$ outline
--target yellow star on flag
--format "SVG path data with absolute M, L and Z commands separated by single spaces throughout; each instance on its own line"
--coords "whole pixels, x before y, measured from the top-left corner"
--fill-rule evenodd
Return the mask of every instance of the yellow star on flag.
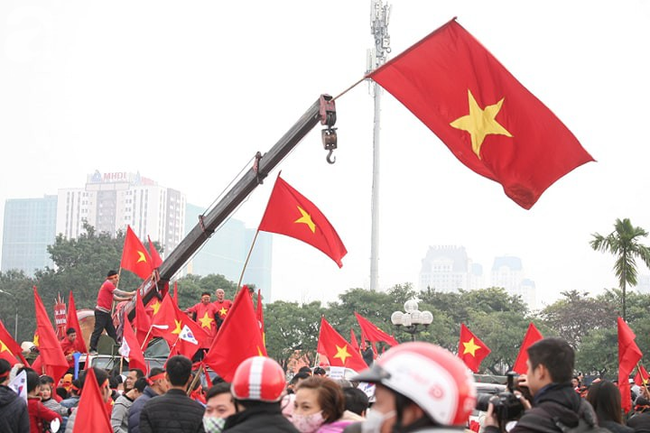
M 298 219 L 293 222 L 296 223 L 302 223 L 307 225 L 313 234 L 314 233 L 315 233 L 316 224 L 313 222 L 310 215 L 303 209 L 299 206 L 297 206 L 297 207 L 300 212 L 302 216 Z
M 264 355 L 262 351 L 259 346 L 257 346 L 258 354 L 258 356 L 264 356 Z
M 219 314 L 222 316 L 225 316 L 227 314 L 228 310 L 224 307 L 223 307 L 219 310 Z
M 35 336 L 34 334 L 33 344 L 38 347 L 39 345 L 39 336 L 37 333 Z
M 172 330 L 172 334 L 180 334 L 182 329 L 182 321 L 180 320 L 175 320 L 175 328 L 173 332 Z
M 147 261 L 145 256 L 144 252 L 138 250 L 137 252 L 139 256 L 139 257 L 136 263 L 145 262 Z
M 339 358 L 344 365 L 345 363 L 347 358 L 353 356 L 348 352 L 347 348 L 347 344 L 342 347 L 338 347 L 340 346 L 336 345 L 337 353 L 333 358 Z
M 463 354 L 464 355 L 469 353 L 471 356 L 475 357 L 475 352 L 480 349 L 481 349 L 481 346 L 476 345 L 473 337 L 467 342 L 463 342 L 464 349 Z
M 206 311 L 203 317 L 199 319 L 200 322 L 202 327 L 205 328 L 211 329 L 212 324 L 214 321 L 214 319 L 209 317 L 208 312 Z
M 151 305 L 152 311 L 153 309 L 153 314 L 156 315 L 160 309 L 161 305 L 161 303 L 157 300 Z
M 493 134 L 504 135 L 508 137 L 513 137 L 506 129 L 494 119 L 500 110 L 505 98 L 503 98 L 495 104 L 486 106 L 485 109 L 481 109 L 470 90 L 468 88 L 469 110 L 469 114 L 461 117 L 450 123 L 451 127 L 466 131 L 471 135 L 472 149 L 479 159 L 481 159 L 481 147 L 487 134 Z
M 4 342 L 0 340 L 0 353 L 7 351 L 11 354 L 11 352 L 4 343 Z

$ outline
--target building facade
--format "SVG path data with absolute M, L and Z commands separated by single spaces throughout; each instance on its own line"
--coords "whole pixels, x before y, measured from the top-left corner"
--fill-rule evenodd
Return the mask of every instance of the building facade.
M 431 246 L 422 262 L 422 265 L 419 277 L 419 289 L 422 290 L 429 288 L 444 292 L 456 292 L 460 289 L 467 290 L 472 290 L 482 287 L 483 278 L 481 265 L 473 263 L 468 256 L 464 247 L 460 246 L 440 245 L 442 246 Z
M 35 270 L 44 268 L 53 265 L 46 247 L 54 243 L 56 236 L 55 228 L 57 207 L 57 196 L 52 195 L 41 198 L 23 199 L 10 199 L 5 202 L 3 229 L 2 258 L 1 266 L 2 273 L 11 270 L 20 270 L 33 277 Z

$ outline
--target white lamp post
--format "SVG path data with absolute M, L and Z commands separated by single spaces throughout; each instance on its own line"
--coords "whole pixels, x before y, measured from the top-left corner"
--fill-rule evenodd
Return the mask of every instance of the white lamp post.
M 399 328 L 401 327 L 407 333 L 411 334 L 412 341 L 415 341 L 415 334 L 420 332 L 431 324 L 433 320 L 433 314 L 429 311 L 418 311 L 418 302 L 412 299 L 405 302 L 404 307 L 405 312 L 397 311 L 393 312 L 391 316 L 391 321 L 393 325 Z

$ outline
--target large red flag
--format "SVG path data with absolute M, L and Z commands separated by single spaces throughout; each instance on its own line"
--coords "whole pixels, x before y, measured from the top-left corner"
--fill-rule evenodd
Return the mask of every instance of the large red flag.
M 171 347 L 176 341 L 179 335 L 172 332 L 176 329 L 176 320 L 178 319 L 174 303 L 171 296 L 168 294 L 163 297 L 162 302 L 158 308 L 154 310 L 151 323 L 151 336 L 156 337 L 162 337 L 168 342 Z
M 369 341 L 374 342 L 384 342 L 390 346 L 394 346 L 399 344 L 394 337 L 386 333 L 367 319 L 356 312 L 355 311 L 355 315 L 362 331 L 362 333 Z
M 210 342 L 211 335 L 199 324 L 190 318 L 188 315 L 181 311 L 177 304 L 177 286 L 175 282 L 174 289 L 175 297 L 172 303 L 176 314 L 174 330 L 172 332 L 176 339 L 172 345 L 174 349 L 174 353 L 186 356 L 191 359 L 199 348 L 207 348 Z
M 136 303 L 134 323 L 136 337 L 139 343 L 141 348 L 146 347 L 146 342 L 151 336 L 149 331 L 151 326 L 151 316 L 144 306 L 143 301 L 140 295 L 140 291 L 138 289 L 136 296 Z
M 252 297 L 248 294 L 248 290 L 242 289 L 238 293 L 207 354 L 204 359 L 204 363 L 214 370 L 227 382 L 232 381 L 237 366 L 246 359 L 253 356 L 267 356 L 263 340 L 252 301 Z
M 12 354 L 14 358 L 17 356 L 21 359 L 22 363 L 26 366 L 30 365 L 24 357 L 20 346 L 9 333 L 5 327 L 2 321 L 0 319 L 0 344 L 8 350 Z M 15 358 L 13 362 L 9 359 L 7 359 L 10 363 L 15 364 Z M 7 356 L 6 351 L 2 350 L 5 357 Z
M 648 373 L 644 367 L 643 365 L 639 364 L 638 366 L 636 375 L 634 377 L 634 381 L 636 385 L 643 386 L 648 384 L 649 377 Z
M 618 328 L 618 338 L 619 352 L 618 357 L 619 361 L 618 384 L 621 396 L 621 402 L 622 408 L 625 413 L 629 412 L 631 408 L 631 400 L 629 378 L 631 373 L 641 359 L 642 354 L 635 341 L 636 336 L 623 319 L 619 316 L 617 320 Z
M 152 266 L 154 269 L 159 267 L 162 263 L 162 260 L 159 254 L 149 236 L 148 235 L 149 251 L 152 261 Z
M 112 433 L 113 431 L 102 394 L 98 385 L 95 373 L 93 367 L 87 370 L 87 377 L 85 378 L 84 385 L 76 412 L 76 416 L 74 424 L 73 433 L 84 433 L 88 432 L 99 433 Z M 103 386 L 108 386 L 108 384 L 103 384 Z
M 527 209 L 531 208 L 545 190 L 557 180 L 580 165 L 593 160 L 570 131 L 548 108 L 524 87 L 514 76 L 456 21 L 452 20 L 368 75 L 401 102 L 442 140 L 461 162 L 477 173 L 502 184 L 506 194 L 518 204 Z
M 527 366 L 528 356 L 527 349 L 533 344 L 537 341 L 541 340 L 543 337 L 542 335 L 532 322 L 531 322 L 525 335 L 513 368 L 513 370 L 519 374 L 527 374 Z
M 140 369 L 144 372 L 147 372 L 147 366 L 142 349 L 131 326 L 130 319 L 126 318 L 125 322 L 123 325 L 123 334 L 122 343 L 119 351 L 120 355 L 128 359 L 130 369 L 136 368 Z
M 358 351 L 360 350 L 358 342 L 355 334 L 352 328 L 350 330 L 350 344 L 352 348 L 356 351 Z
M 78 318 L 73 292 L 71 290 L 69 293 L 69 299 L 67 316 L 66 320 L 67 324 L 67 328 L 74 328 L 76 331 L 77 337 L 75 340 L 75 351 L 82 353 L 86 353 L 87 351 L 86 345 L 83 336 Z
M 142 243 L 129 225 L 127 228 L 121 261 L 121 267 L 134 273 L 143 279 L 149 278 L 154 268 L 152 264 L 152 259 Z
M 347 250 L 333 227 L 327 219 L 315 205 L 286 182 L 278 175 L 265 212 L 258 230 L 286 235 L 302 241 L 320 250 L 336 262 L 338 266 L 342 267 L 341 259 L 347 254 Z
M 41 364 L 45 369 L 45 373 L 54 379 L 54 383 L 58 383 L 59 380 L 68 369 L 69 365 L 63 352 L 45 308 L 39 295 L 35 285 L 33 289 L 39 346 Z M 38 371 L 39 375 L 42 372 Z
M 360 353 L 353 348 L 327 321 L 323 316 L 321 322 L 318 345 L 320 349 L 327 357 L 331 366 L 346 367 L 359 372 L 366 369 L 367 365 L 364 361 Z
M 458 355 L 463 361 L 467 367 L 475 373 L 479 371 L 480 364 L 484 358 L 488 356 L 491 351 L 488 346 L 484 343 L 461 322 L 460 341 L 459 339 Z

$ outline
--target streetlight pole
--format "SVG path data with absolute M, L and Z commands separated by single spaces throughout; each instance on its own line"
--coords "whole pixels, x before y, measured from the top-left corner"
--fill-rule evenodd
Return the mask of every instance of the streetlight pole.
M 18 336 L 18 302 L 17 297 L 13 294 L 4 290 L 0 289 L 0 293 L 8 295 L 13 298 L 14 302 L 15 310 L 15 314 L 14 333 L 14 338 L 17 342 Z
M 421 332 L 431 324 L 433 320 L 433 314 L 429 311 L 422 311 L 421 313 L 418 309 L 418 302 L 413 299 L 405 302 L 404 307 L 405 312 L 397 311 L 393 312 L 391 316 L 391 323 L 395 326 L 410 334 L 412 341 L 416 341 L 415 335 Z

